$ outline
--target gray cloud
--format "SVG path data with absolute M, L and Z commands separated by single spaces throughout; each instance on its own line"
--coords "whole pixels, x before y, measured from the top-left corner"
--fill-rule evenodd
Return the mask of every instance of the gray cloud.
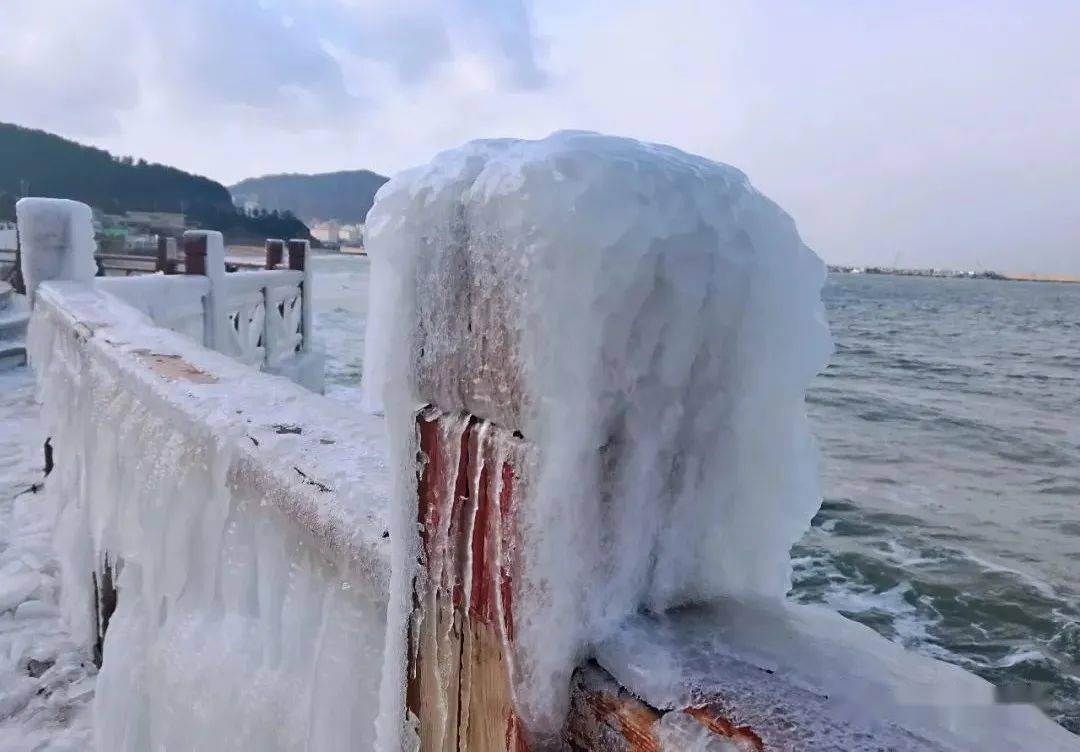
M 136 105 L 140 95 L 139 81 L 131 65 L 131 56 L 122 41 L 132 38 L 134 27 L 121 4 L 112 0 L 102 0 L 92 8 L 73 3 L 63 9 L 48 2 L 9 0 L 0 6 L 0 120 L 14 120 L 27 125 L 89 135 L 116 133 L 122 129 L 118 114 Z
M 378 67 L 395 87 L 418 88 L 461 55 L 481 56 L 507 89 L 536 85 L 544 79 L 535 57 L 528 15 L 520 4 L 466 0 L 383 3 L 352 0 L 103 0 L 91 9 L 80 0 L 6 0 L 0 12 L 6 45 L 0 51 L 0 93 L 9 104 L 9 117 L 82 136 L 116 132 L 124 114 L 146 99 L 170 99 L 178 109 L 195 106 L 266 110 L 262 118 L 267 127 L 296 127 L 301 121 L 289 109 L 302 108 L 306 117 L 351 119 L 363 108 L 377 107 L 377 98 L 361 77 L 347 81 L 342 61 L 351 60 Z
M 792 213 L 807 241 L 829 261 L 901 264 L 1080 272 L 1080 214 L 1073 206 L 1080 189 L 1080 57 L 1073 38 L 1080 25 L 1080 4 L 1067 0 L 864 3 L 851 0 L 775 3 L 691 0 L 443 0 L 96 0 L 91 11 L 84 0 L 0 0 L 0 119 L 32 125 L 230 181 L 254 174 L 367 167 L 390 173 L 471 138 L 494 136 L 538 137 L 558 128 L 584 128 L 664 142 L 739 166 L 763 190 Z

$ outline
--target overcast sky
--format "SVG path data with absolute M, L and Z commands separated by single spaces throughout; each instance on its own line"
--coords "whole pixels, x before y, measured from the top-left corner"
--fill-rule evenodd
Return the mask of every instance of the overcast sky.
M 0 0 L 0 118 L 230 182 L 270 172 L 315 172 L 364 167 L 390 174 L 471 138 L 494 136 L 538 137 L 561 128 L 589 129 L 659 141 L 736 165 L 794 216 L 806 241 L 828 261 L 1080 273 L 1080 1 L 914 0 L 899 2 L 540 0 Z

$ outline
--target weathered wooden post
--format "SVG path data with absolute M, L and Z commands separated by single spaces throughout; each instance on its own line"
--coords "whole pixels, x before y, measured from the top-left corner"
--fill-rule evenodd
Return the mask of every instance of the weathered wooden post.
M 226 311 L 227 301 L 227 292 L 225 285 L 224 243 L 222 233 L 215 231 L 191 230 L 184 232 L 183 241 L 185 260 L 185 274 L 206 276 L 210 287 L 204 302 L 204 345 L 215 350 L 224 351 L 228 323 Z
M 265 242 L 265 268 L 268 270 L 273 270 L 283 261 L 284 249 L 284 241 L 280 239 L 267 239 Z
M 309 245 L 308 241 L 300 239 L 291 239 L 288 243 L 288 261 L 289 269 L 293 270 L 304 271 L 306 264 L 306 257 L 309 249 Z
M 157 237 L 157 248 L 155 270 L 167 275 L 173 275 L 178 273 L 178 266 L 176 242 L 175 238 L 160 233 Z
M 421 532 L 421 574 L 416 583 L 410 641 L 417 646 L 408 673 L 407 706 L 418 719 L 422 752 L 455 752 L 462 750 L 519 752 L 527 749 L 523 727 L 513 703 L 511 667 L 514 638 L 512 591 L 518 568 L 517 505 L 528 495 L 518 468 L 524 466 L 532 446 L 509 429 L 467 414 L 443 414 L 434 408 L 418 415 L 419 445 L 425 461 L 418 485 L 418 522 Z
M 167 274 L 168 262 L 168 249 L 166 236 L 162 234 L 157 234 L 157 247 L 155 267 L 155 271 Z
M 313 300 L 313 287 L 312 283 L 313 273 L 308 262 L 310 251 L 309 241 L 302 239 L 291 239 L 288 243 L 288 259 L 289 269 L 304 272 L 304 276 L 301 285 L 301 328 L 302 336 L 301 351 L 310 352 L 312 348 L 313 318 L 312 308 Z
M 206 276 L 207 239 L 204 233 L 185 232 L 183 239 L 185 263 L 185 274 Z
M 469 271 L 449 278 L 439 307 L 426 307 L 424 323 L 413 334 L 416 353 L 416 393 L 431 406 L 416 415 L 417 444 L 421 456 L 417 485 L 417 522 L 420 533 L 420 570 L 414 585 L 406 698 L 408 712 L 417 719 L 421 752 L 524 752 L 559 747 L 551 737 L 535 740 L 515 703 L 514 670 L 518 640 L 516 599 L 530 565 L 522 524 L 528 504 L 534 503 L 531 473 L 542 459 L 536 446 L 523 432 L 527 397 L 519 356 L 521 334 L 506 314 L 513 291 L 499 271 L 479 284 Z M 652 727 L 660 716 L 626 694 L 608 697 L 610 678 L 599 671 L 575 678 L 566 739 L 583 744 L 575 749 L 655 752 L 659 750 Z M 441 272 L 427 272 L 438 278 L 461 263 L 449 254 L 434 261 L 434 265 L 448 264 Z M 470 271 L 476 259 L 463 262 Z

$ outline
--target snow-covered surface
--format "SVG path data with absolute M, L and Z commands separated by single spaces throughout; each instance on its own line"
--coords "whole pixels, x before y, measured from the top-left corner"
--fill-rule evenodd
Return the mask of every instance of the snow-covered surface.
M 99 749 L 362 749 L 372 747 L 381 673 L 388 580 L 388 494 L 381 419 L 353 413 L 284 379 L 263 374 L 156 326 L 138 311 L 91 285 L 49 282 L 40 288 L 29 340 L 45 407 L 42 421 L 54 439 L 57 467 L 46 489 L 58 506 L 56 531 L 64 621 L 74 635 L 91 635 L 94 622 L 88 578 L 108 557 L 118 568 L 118 606 L 110 624 L 95 703 L 95 739 Z
M 667 147 L 579 132 L 561 132 L 539 141 L 473 141 L 393 179 L 380 190 L 366 226 L 373 269 L 366 367 L 368 404 L 384 404 L 390 428 L 406 425 L 417 403 L 430 402 L 445 410 L 461 409 L 521 432 L 539 449 L 520 526 L 525 567 L 514 588 L 515 676 L 518 709 L 533 730 L 555 732 L 563 719 L 570 674 L 590 645 L 644 605 L 657 610 L 734 592 L 781 598 L 789 583 L 789 552 L 819 505 L 816 452 L 806 422 L 803 395 L 809 381 L 825 363 L 830 343 L 820 298 L 825 266 L 801 241 L 790 217 L 754 189 L 739 170 Z M 413 493 L 415 450 L 411 433 L 404 431 L 390 440 L 403 500 Z M 409 580 L 414 552 L 402 547 L 394 575 Z
M 49 198 L 22 198 L 15 204 L 22 251 L 21 264 L 28 297 L 32 300 L 38 284 L 45 279 L 86 280 L 93 278 L 97 270 L 92 254 L 96 248 L 90 207 L 77 201 Z
M 0 373 L 0 749 L 4 752 L 82 752 L 91 748 L 91 712 L 95 673 L 89 650 L 71 638 L 60 617 L 57 559 L 52 544 L 52 507 L 42 490 L 44 457 L 32 372 L 22 367 Z

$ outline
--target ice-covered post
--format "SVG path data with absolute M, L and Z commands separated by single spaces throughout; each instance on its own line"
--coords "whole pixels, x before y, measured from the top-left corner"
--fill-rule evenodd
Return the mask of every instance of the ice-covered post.
M 162 273 L 168 273 L 168 248 L 167 239 L 164 234 L 157 234 L 157 240 L 156 259 L 155 270 Z
M 186 274 L 207 276 L 210 288 L 204 301 L 204 346 L 223 352 L 226 343 L 227 307 L 227 292 L 225 281 L 224 243 L 222 234 L 216 231 L 191 230 L 184 232 L 183 241 Z
M 284 249 L 284 241 L 280 239 L 267 239 L 265 242 L 265 268 L 268 270 L 273 270 L 283 261 Z
M 157 237 L 156 271 L 160 272 L 167 275 L 173 275 L 177 273 L 176 243 L 175 238 L 160 233 Z
M 400 490 L 395 571 L 404 590 L 401 655 L 409 662 L 403 702 L 419 721 L 420 749 L 516 750 L 548 748 L 568 738 L 577 749 L 657 750 L 657 710 L 642 714 L 639 732 L 594 683 L 575 681 L 575 708 L 593 709 L 564 728 L 571 703 L 571 677 L 593 647 L 633 615 L 736 594 L 781 600 L 789 582 L 789 550 L 819 505 L 815 456 L 805 419 L 804 390 L 829 351 L 820 297 L 824 265 L 801 241 L 790 218 L 733 168 L 666 147 L 584 133 L 560 133 L 538 142 L 474 142 L 394 179 L 381 190 L 367 224 L 373 271 L 365 375 L 366 403 L 383 401 Z
M 312 333 L 314 321 L 312 311 L 313 297 L 313 290 L 312 281 L 313 273 L 308 262 L 310 251 L 309 241 L 302 239 L 291 239 L 288 243 L 288 262 L 290 270 L 300 271 L 304 273 L 303 280 L 301 284 L 301 326 L 302 340 L 301 349 L 305 352 L 310 352 L 312 348 Z
M 90 207 L 80 202 L 63 199 L 29 197 L 21 199 L 16 204 L 17 223 L 21 252 L 21 268 L 27 295 L 32 303 L 35 290 L 40 283 L 47 280 L 90 280 L 95 276 L 97 268 L 94 258 L 96 247 Z

